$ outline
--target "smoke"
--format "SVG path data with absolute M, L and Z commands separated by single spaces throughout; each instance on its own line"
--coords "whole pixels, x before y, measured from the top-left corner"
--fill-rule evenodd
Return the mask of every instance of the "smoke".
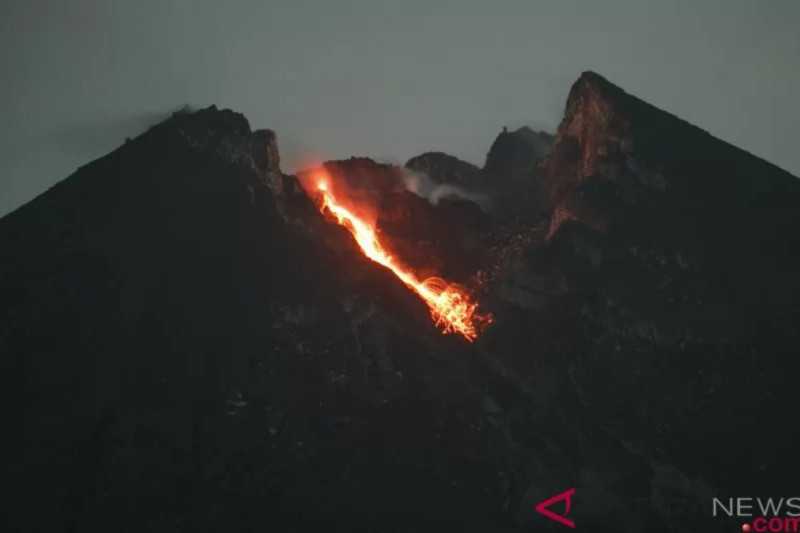
M 417 195 L 426 199 L 433 205 L 437 205 L 442 198 L 457 198 L 470 201 L 477 204 L 485 211 L 489 211 L 491 207 L 489 197 L 485 194 L 469 190 L 459 186 L 451 184 L 438 183 L 423 173 L 410 170 L 406 170 L 403 177 L 404 184 L 407 190 Z

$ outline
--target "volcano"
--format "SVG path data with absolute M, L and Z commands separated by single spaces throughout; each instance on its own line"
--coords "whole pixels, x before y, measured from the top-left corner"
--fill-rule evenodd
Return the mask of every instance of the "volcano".
M 401 167 L 354 157 L 291 175 L 281 169 L 276 132 L 252 129 L 242 114 L 214 108 L 176 113 L 0 220 L 0 353 L 12 451 L 4 460 L 8 530 L 87 531 L 263 530 L 268 531 L 526 531 L 562 527 L 535 511 L 537 504 L 574 487 L 569 521 L 592 531 L 729 531 L 741 525 L 711 515 L 711 498 L 735 495 L 794 495 L 799 434 L 794 427 L 800 288 L 800 183 L 797 178 L 625 92 L 595 72 L 585 72 L 573 85 L 556 135 L 524 129 L 499 133 L 482 168 L 441 153 L 420 154 Z M 410 186 L 423 176 L 427 189 Z

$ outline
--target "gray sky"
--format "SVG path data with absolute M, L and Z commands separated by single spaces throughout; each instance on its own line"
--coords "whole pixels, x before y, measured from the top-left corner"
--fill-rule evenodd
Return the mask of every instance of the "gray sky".
M 595 70 L 632 93 L 799 175 L 798 126 L 800 122 L 800 1 L 776 1 L 536 1 L 464 0 L 452 3 L 430 0 L 376 1 L 108 1 L 4 0 L 0 6 L 0 109 L 0 216 L 29 200 L 85 163 L 102 155 L 183 104 L 228 106 L 244 113 L 253 126 L 277 130 L 285 171 L 314 160 L 361 155 L 399 161 L 427 150 L 443 150 L 481 165 L 491 142 L 503 125 L 556 129 L 568 89 L 581 70 Z

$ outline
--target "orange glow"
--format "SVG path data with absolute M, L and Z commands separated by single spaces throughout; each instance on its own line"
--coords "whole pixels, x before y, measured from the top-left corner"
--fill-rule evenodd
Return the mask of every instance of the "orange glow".
M 433 321 L 445 334 L 458 333 L 471 342 L 475 340 L 483 328 L 492 322 L 492 316 L 477 313 L 478 303 L 474 301 L 466 290 L 437 277 L 430 277 L 421 281 L 410 271 L 399 264 L 389 253 L 380 242 L 373 224 L 367 222 L 339 203 L 325 180 L 319 180 L 316 186 L 322 198 L 320 210 L 331 214 L 341 226 L 345 227 L 352 235 L 364 254 L 373 261 L 389 269 L 424 301 L 429 308 Z

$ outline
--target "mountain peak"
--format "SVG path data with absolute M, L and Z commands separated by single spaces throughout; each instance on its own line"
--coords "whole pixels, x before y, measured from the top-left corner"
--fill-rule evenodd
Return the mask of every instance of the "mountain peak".
M 270 129 L 252 130 L 249 122 L 243 114 L 229 109 L 219 109 L 214 104 L 208 107 L 196 110 L 185 108 L 174 113 L 166 120 L 154 127 L 153 130 L 163 131 L 170 135 L 176 135 L 193 149 L 202 151 L 211 150 L 219 152 L 230 160 L 247 161 L 264 177 L 275 192 L 279 192 L 282 186 L 279 151 L 275 132 Z
M 702 168 L 706 177 L 679 184 L 685 186 L 709 185 L 713 180 L 718 187 L 726 180 L 726 185 L 748 189 L 754 185 L 753 176 L 763 170 L 776 175 L 776 183 L 793 189 L 795 180 L 791 175 L 760 159 L 711 135 L 707 132 L 627 92 L 595 72 L 587 71 L 582 73 L 572 86 L 567 99 L 565 112 L 557 133 L 555 152 L 550 160 L 551 169 L 558 171 L 562 178 L 569 175 L 579 180 L 595 174 L 618 176 L 625 169 L 614 164 L 632 160 L 659 174 L 673 174 L 678 181 Z M 574 164 L 565 169 L 566 160 L 570 160 Z
M 511 132 L 505 127 L 497 136 L 488 153 L 484 167 L 484 171 L 491 175 L 506 179 L 519 180 L 530 179 L 530 175 L 537 163 L 545 157 L 552 146 L 553 136 L 544 132 L 537 132 L 528 127 L 522 127 Z
M 722 241 L 718 235 L 747 235 L 754 241 L 778 227 L 784 232 L 795 222 L 790 208 L 800 197 L 800 181 L 784 171 L 625 91 L 594 72 L 584 72 L 572 86 L 553 149 L 546 163 L 545 189 L 551 209 L 557 213 L 551 226 L 551 235 L 567 220 L 580 221 L 595 229 L 615 227 L 627 233 L 638 231 L 651 240 L 658 234 L 674 238 L 678 233 L 683 244 L 691 242 L 699 251 L 709 242 Z M 715 228 L 701 236 L 699 227 Z
M 441 152 L 427 152 L 420 155 L 413 157 L 406 162 L 405 167 L 413 171 L 425 174 L 437 183 L 448 183 L 475 187 L 482 185 L 481 169 L 470 163 L 448 154 Z
M 602 76 L 592 71 L 584 71 L 573 84 L 569 92 L 564 116 L 564 120 L 568 120 L 579 110 L 589 104 L 599 111 L 606 111 L 622 100 L 626 94 L 622 89 L 610 82 Z
M 617 86 L 600 74 L 593 71 L 583 71 L 574 83 L 572 87 L 571 92 L 580 87 L 590 87 L 599 90 L 605 90 L 622 91 L 622 89 Z

